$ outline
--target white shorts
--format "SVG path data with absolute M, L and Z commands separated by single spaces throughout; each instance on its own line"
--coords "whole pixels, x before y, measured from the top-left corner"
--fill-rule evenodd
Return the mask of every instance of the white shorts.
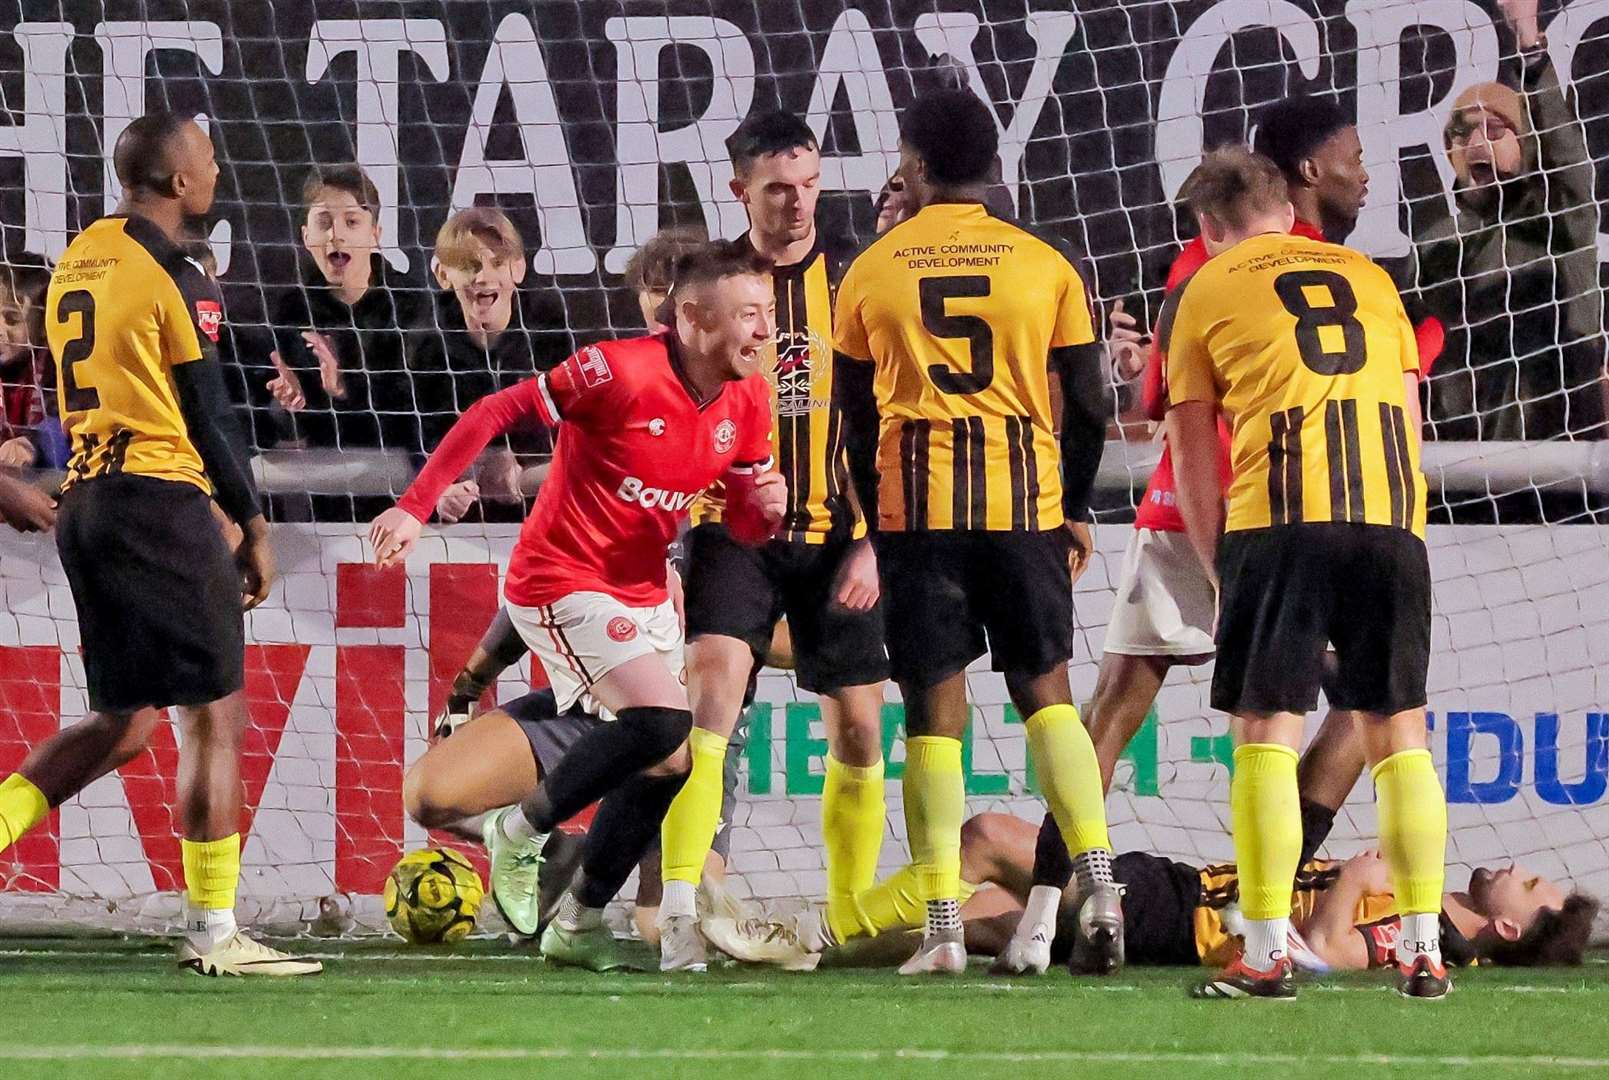
M 1213 635 L 1216 613 L 1216 592 L 1187 536 L 1183 533 L 1136 528 L 1127 548 L 1103 651 L 1125 655 L 1186 657 L 1212 655 L 1215 650 Z
M 584 591 L 568 594 L 552 604 L 535 607 L 507 606 L 511 621 L 548 676 L 560 713 L 580 702 L 584 710 L 605 719 L 614 719 L 590 694 L 591 687 L 619 665 L 644 655 L 658 654 L 675 677 L 684 679 L 684 640 L 674 606 L 669 599 L 654 607 L 630 607 L 610 595 Z

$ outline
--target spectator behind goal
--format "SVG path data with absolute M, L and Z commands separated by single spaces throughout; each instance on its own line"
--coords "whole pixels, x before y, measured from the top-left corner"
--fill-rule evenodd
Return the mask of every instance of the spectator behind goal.
M 521 292 L 528 265 L 522 236 L 507 216 L 495 208 L 473 207 L 452 214 L 437 233 L 432 264 L 434 278 L 443 291 L 435 295 L 433 325 L 416 331 L 410 343 L 408 369 L 420 413 L 425 449 L 433 449 L 462 412 L 479 399 L 557 365 L 576 350 L 573 338 L 566 327 L 563 308 L 552 295 Z M 444 521 L 458 520 L 479 498 L 515 506 L 511 521 L 523 518 L 522 497 L 533 493 L 545 470 L 544 460 L 553 450 L 547 427 L 534 423 L 499 438 L 481 458 L 473 477 L 451 485 L 436 509 Z
M 656 333 L 668 328 L 659 318 L 659 313 L 674 284 L 674 273 L 677 260 L 680 256 L 704 245 L 708 240 L 704 230 L 695 226 L 676 226 L 661 231 L 651 238 L 631 256 L 624 269 L 624 284 L 636 297 L 643 321 L 649 333 Z
M 54 368 L 44 336 L 44 301 L 51 274 L 48 262 L 37 254 L 22 252 L 0 261 L 0 407 L 0 467 L 27 468 L 36 466 L 63 467 L 67 454 L 66 441 L 54 412 Z
M 419 298 L 416 286 L 389 270 L 380 255 L 379 196 L 371 179 L 357 165 L 317 166 L 308 176 L 301 191 L 306 214 L 300 233 L 310 262 L 299 285 L 283 295 L 271 319 L 276 348 L 271 359 L 277 374 L 267 385 L 279 404 L 290 414 L 288 428 L 291 438 L 307 446 L 344 449 L 385 448 L 420 453 L 424 450 L 419 416 L 405 368 L 405 332 L 418 323 Z
M 1537 0 L 1511 0 L 1502 9 L 1518 46 L 1518 58 L 1504 80 L 1470 87 L 1457 98 L 1445 130 L 1445 147 L 1456 176 L 1456 215 L 1420 231 L 1399 283 L 1412 314 L 1432 313 L 1449 327 L 1448 353 L 1429 382 L 1427 425 L 1434 437 L 1445 439 L 1577 439 L 1602 437 L 1604 421 L 1602 379 L 1605 351 L 1596 249 L 1598 210 L 1593 198 L 1593 167 L 1578 119 L 1566 99 L 1536 21 Z

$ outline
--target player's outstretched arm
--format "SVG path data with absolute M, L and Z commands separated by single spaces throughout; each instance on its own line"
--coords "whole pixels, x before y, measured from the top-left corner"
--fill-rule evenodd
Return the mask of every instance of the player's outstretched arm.
M 21 532 L 44 531 L 54 527 L 56 510 L 54 503 L 46 493 L 14 477 L 0 474 L 0 520 Z
M 1313 913 L 1303 925 L 1295 927 L 1302 935 L 1310 949 L 1331 968 L 1337 970 L 1360 970 L 1368 967 L 1368 947 L 1355 925 L 1356 908 L 1367 894 L 1390 890 L 1389 868 L 1377 851 L 1368 850 L 1360 853 L 1345 863 L 1337 879 L 1317 900 Z
M 553 425 L 558 418 L 541 404 L 544 375 L 487 396 L 476 402 L 460 416 L 396 506 L 382 513 L 372 524 L 369 536 L 377 567 L 384 567 L 407 557 L 446 489 L 465 473 L 491 440 L 525 417 L 536 416 Z

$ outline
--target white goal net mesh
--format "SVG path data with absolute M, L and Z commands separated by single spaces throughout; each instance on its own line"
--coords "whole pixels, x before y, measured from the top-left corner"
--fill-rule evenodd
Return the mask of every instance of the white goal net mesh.
M 637 333 L 641 320 L 620 275 L 630 254 L 660 228 L 682 224 L 733 237 L 745 227 L 722 141 L 751 110 L 777 105 L 803 113 L 822 139 L 821 230 L 846 240 L 871 236 L 874 199 L 896 162 L 897 111 L 922 87 L 958 77 L 990 104 L 1000 126 L 1002 177 L 1020 215 L 1089 251 L 1098 303 L 1153 317 L 1185 224 L 1171 200 L 1204 147 L 1248 136 L 1261 105 L 1300 89 L 1334 96 L 1358 123 L 1371 189 L 1350 241 L 1402 274 L 1415 304 L 1441 321 L 1447 341 L 1431 389 L 1432 560 L 1436 606 L 1431 682 L 1432 746 L 1451 799 L 1450 885 L 1472 867 L 1519 861 L 1583 889 L 1609 893 L 1609 692 L 1609 528 L 1596 522 L 1609 467 L 1601 456 L 1604 344 L 1599 272 L 1609 241 L 1593 192 L 1609 160 L 1609 1 L 1547 4 L 1542 43 L 1523 51 L 1493 5 L 1465 0 L 1081 0 L 1053 12 L 1013 0 L 849 5 L 741 0 L 605 5 L 574 0 L 224 3 L 97 0 L 20 0 L 0 35 L 0 242 L 17 279 L 118 202 L 107 150 L 131 117 L 158 106 L 206 117 L 222 169 L 218 204 L 204 234 L 226 294 L 225 361 L 262 462 L 284 582 L 249 620 L 244 906 L 273 926 L 346 932 L 345 911 L 371 917 L 384 876 L 402 852 L 435 840 L 405 818 L 400 788 L 454 675 L 495 610 L 521 507 L 487 498 L 460 523 L 430 530 L 404 574 L 369 570 L 361 534 L 466 401 L 461 381 L 440 393 L 410 379 L 418 342 L 462 328 L 431 272 L 431 243 L 450 211 L 476 204 L 500 206 L 520 229 L 529 264 L 518 301 L 530 359 L 549 365 L 580 343 Z M 177 747 L 165 725 L 148 751 L 86 789 L 0 858 L 0 921 L 52 927 L 165 925 L 182 884 L 173 800 Z M 1210 667 L 1174 672 L 1120 768 L 1109 808 L 1117 844 L 1199 862 L 1227 859 L 1228 722 L 1206 704 Z M 740 892 L 767 898 L 817 896 L 824 886 L 818 824 L 824 740 L 816 708 L 785 673 L 765 672 L 741 764 L 731 867 Z M 87 709 L 74 608 L 51 541 L 0 533 L 0 775 Z M 1080 635 L 1073 686 L 1089 698 L 1134 508 L 1157 454 L 1129 383 L 1112 377 L 1113 426 L 1097 498 L 1098 556 L 1078 587 Z M 380 240 L 367 293 L 331 316 L 301 191 L 310 169 L 357 162 L 374 184 Z M 968 676 L 976 712 L 967 752 L 969 805 L 1040 816 L 1019 721 L 985 660 Z M 1448 126 L 1461 95 L 1492 81 L 1514 90 L 1519 166 L 1490 206 L 1460 200 Z M 6 437 L 30 439 L 36 468 L 60 467 L 60 444 L 27 342 L 2 348 Z M 1326 850 L 1349 855 L 1375 836 L 1371 792 L 1360 784 Z M 904 861 L 897 703 L 891 704 L 887 869 Z M 274 402 L 276 361 L 298 370 L 309 404 L 292 416 Z M 343 374 L 330 378 L 303 332 L 323 332 Z M 528 659 L 498 685 L 505 698 L 531 683 Z

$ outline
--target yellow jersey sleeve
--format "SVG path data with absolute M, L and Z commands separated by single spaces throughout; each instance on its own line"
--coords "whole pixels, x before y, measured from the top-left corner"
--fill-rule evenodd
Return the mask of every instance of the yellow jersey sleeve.
M 1050 348 L 1057 348 L 1090 344 L 1096 340 L 1090 301 L 1083 278 L 1069 261 L 1065 266 L 1063 287 L 1058 306 L 1057 317 L 1052 333 Z
M 1215 404 L 1220 401 L 1220 389 L 1217 376 L 1199 318 L 1198 306 L 1188 303 L 1190 279 L 1186 279 L 1166 298 L 1159 322 L 1158 339 L 1165 361 L 1169 404 L 1177 404 L 1184 401 L 1202 401 Z
M 839 286 L 833 313 L 833 337 L 835 350 L 856 360 L 867 361 L 872 358 L 867 330 L 860 311 L 859 284 L 860 275 L 853 262 Z

